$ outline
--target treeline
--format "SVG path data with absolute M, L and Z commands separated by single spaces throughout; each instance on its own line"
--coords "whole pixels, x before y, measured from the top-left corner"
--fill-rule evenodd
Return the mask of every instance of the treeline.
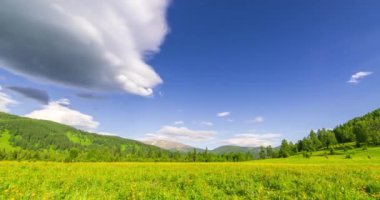
M 305 157 L 309 156 L 311 152 L 322 150 L 326 150 L 333 154 L 335 145 L 338 145 L 343 148 L 350 148 L 350 146 L 345 144 L 350 144 L 354 143 L 357 147 L 366 146 L 376 146 L 380 145 L 380 109 L 378 109 L 361 117 L 353 119 L 342 125 L 338 126 L 332 130 L 322 129 L 315 131 L 312 130 L 309 135 L 296 143 L 288 142 L 287 140 L 283 140 L 279 149 L 274 151 L 267 147 L 261 147 L 259 155 L 261 159 L 268 158 L 273 158 L 280 157 L 284 158 L 302 152 Z
M 198 152 L 194 149 L 194 151 L 186 153 L 163 151 L 156 153 L 151 152 L 147 154 L 133 154 L 126 152 L 119 152 L 115 151 L 111 152 L 107 150 L 102 150 L 82 151 L 76 148 L 65 150 L 66 151 L 44 150 L 34 150 L 14 149 L 12 150 L 0 149 L 0 160 L 6 160 L 13 161 L 11 160 L 24 161 L 44 161 L 67 162 L 140 162 L 235 162 L 246 161 L 254 159 L 252 152 L 241 153 L 237 152 L 224 153 L 220 154 L 208 153 L 208 151 Z

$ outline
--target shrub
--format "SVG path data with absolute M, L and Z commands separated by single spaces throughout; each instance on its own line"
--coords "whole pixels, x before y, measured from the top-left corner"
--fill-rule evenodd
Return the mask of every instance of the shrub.
M 371 182 L 372 183 L 368 183 L 365 188 L 365 191 L 369 194 L 375 195 L 379 195 L 380 193 L 380 185 L 379 183 L 375 183 Z
M 304 151 L 303 153 L 303 157 L 306 158 L 310 158 L 312 154 L 313 153 Z
M 330 153 L 328 154 L 333 155 L 335 154 L 334 148 L 330 148 Z

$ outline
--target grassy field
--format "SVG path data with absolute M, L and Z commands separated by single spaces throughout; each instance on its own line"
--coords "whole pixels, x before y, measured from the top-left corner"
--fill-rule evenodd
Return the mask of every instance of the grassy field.
M 310 158 L 305 158 L 298 156 L 285 159 L 274 159 L 237 163 L 75 163 L 19 162 L 0 162 L 0 199 L 138 199 L 380 199 L 380 148 L 371 148 L 365 151 L 358 149 L 336 155 L 326 157 L 323 152 L 318 152 Z M 347 153 L 351 154 L 351 159 L 346 159 Z
M 3 149 L 7 150 L 11 150 L 15 149 L 14 147 L 9 144 L 9 139 L 11 138 L 11 134 L 10 136 L 9 131 L 2 131 L 0 134 L 0 147 Z

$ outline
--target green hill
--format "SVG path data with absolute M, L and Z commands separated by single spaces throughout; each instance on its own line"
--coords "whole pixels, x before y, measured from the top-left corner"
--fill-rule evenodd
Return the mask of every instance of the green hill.
M 357 117 L 341 125 L 339 125 L 333 129 L 320 129 L 316 131 L 312 130 L 308 136 L 294 144 L 285 140 L 283 140 L 278 152 L 278 157 L 287 157 L 302 152 L 305 157 L 310 157 L 311 153 L 316 151 L 325 150 L 333 155 L 337 149 L 344 150 L 361 147 L 365 149 L 370 146 L 380 146 L 380 109 L 377 109 L 361 117 Z M 268 157 L 268 153 L 263 151 L 261 158 Z
M 8 114 L 4 113 L 0 113 L 0 158 L 6 156 L 10 159 L 35 159 L 39 160 L 41 159 L 61 161 L 65 160 L 68 161 L 74 160 L 85 161 L 128 161 L 151 160 L 164 160 L 168 158 L 169 152 L 155 146 L 149 145 L 136 141 L 114 136 L 105 136 L 78 130 L 72 127 L 49 121 L 32 119 Z

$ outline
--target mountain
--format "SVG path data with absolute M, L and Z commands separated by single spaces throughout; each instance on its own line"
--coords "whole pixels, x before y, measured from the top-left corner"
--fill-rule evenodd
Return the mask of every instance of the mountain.
M 169 157 L 170 152 L 161 148 L 136 141 L 115 136 L 108 136 L 91 133 L 76 129 L 69 126 L 49 121 L 32 119 L 4 113 L 0 112 L 0 160 L 3 159 L 34 159 L 38 160 L 42 159 L 60 161 L 145 161 L 164 160 Z
M 253 152 L 257 152 L 259 151 L 259 147 L 245 147 L 229 145 L 224 145 L 226 146 L 221 146 L 214 149 L 210 151 L 210 152 L 219 154 L 224 153 L 234 152 L 239 153 Z
M 193 151 L 194 149 L 194 148 L 198 151 L 196 152 L 203 151 L 205 150 L 199 149 L 194 147 L 177 142 L 167 140 L 159 139 L 150 139 L 148 140 L 143 140 L 142 142 L 146 144 L 153 145 L 161 148 L 164 149 L 172 151 L 177 151 L 187 153 L 185 152 Z
M 168 140 L 160 139 L 149 139 L 147 140 L 142 140 L 143 143 L 156 146 L 161 148 L 164 149 L 172 151 L 178 151 L 183 153 L 192 152 L 195 148 L 197 152 L 203 152 L 206 150 L 186 145 L 181 143 Z M 245 147 L 229 145 L 224 145 L 226 146 L 221 146 L 209 151 L 211 153 L 218 154 L 229 153 L 233 152 L 234 153 L 245 153 L 250 152 L 254 153 L 259 152 L 259 147 Z

